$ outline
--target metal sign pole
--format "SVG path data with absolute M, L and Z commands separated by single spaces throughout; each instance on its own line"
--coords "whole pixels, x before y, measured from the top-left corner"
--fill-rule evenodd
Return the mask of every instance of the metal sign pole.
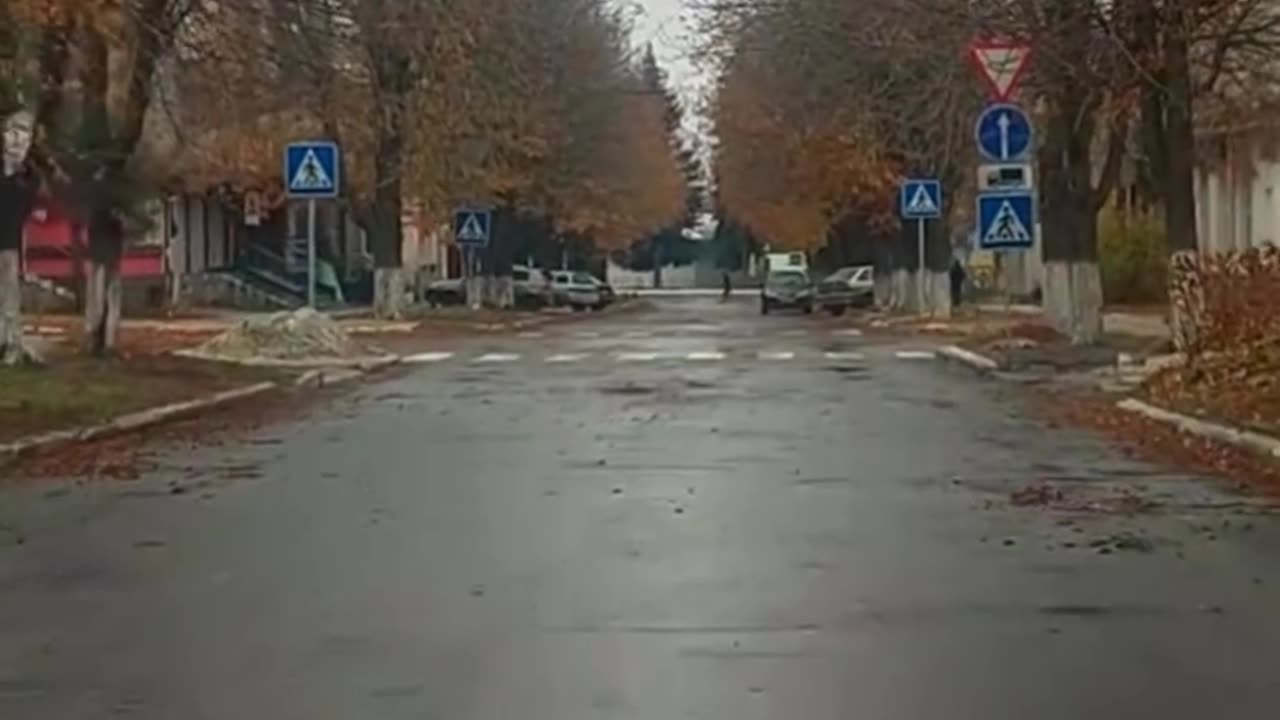
M 918 218 L 917 223 L 918 261 L 917 286 L 918 312 L 924 315 L 926 302 L 925 285 L 925 279 L 926 270 L 925 266 L 926 250 L 926 237 L 925 220 Z
M 317 268 L 316 257 L 316 217 L 317 211 L 315 199 L 308 199 L 308 224 L 307 247 L 308 260 L 307 279 L 307 300 L 308 306 L 314 309 L 316 305 L 316 272 Z

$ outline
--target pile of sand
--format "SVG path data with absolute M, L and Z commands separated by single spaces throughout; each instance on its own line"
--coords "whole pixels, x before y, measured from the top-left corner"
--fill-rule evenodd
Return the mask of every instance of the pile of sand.
M 239 359 L 266 358 L 281 360 L 303 360 L 315 358 L 350 358 L 368 355 L 368 351 L 353 341 L 333 319 L 310 308 L 304 308 L 299 310 L 246 319 L 234 327 L 202 344 L 196 351 L 201 355 Z

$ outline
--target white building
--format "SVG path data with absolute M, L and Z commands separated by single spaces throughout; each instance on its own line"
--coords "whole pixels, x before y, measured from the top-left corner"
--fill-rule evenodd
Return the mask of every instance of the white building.
M 1222 252 L 1280 242 L 1280 145 L 1280 122 L 1261 122 L 1225 130 L 1203 131 L 1197 138 L 1197 171 L 1195 189 L 1199 244 L 1203 252 Z

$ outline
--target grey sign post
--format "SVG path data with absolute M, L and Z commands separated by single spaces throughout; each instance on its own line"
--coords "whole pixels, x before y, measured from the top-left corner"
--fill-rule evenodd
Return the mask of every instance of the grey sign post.
M 317 200 L 336 199 L 340 194 L 340 152 L 336 142 L 308 141 L 289 144 L 286 148 L 284 160 L 285 181 L 287 196 L 291 199 L 306 199 L 307 205 L 307 304 L 313 309 L 316 305 L 317 258 L 316 247 Z
M 469 289 L 474 271 L 475 254 L 477 250 L 487 247 L 490 243 L 492 232 L 492 213 L 487 210 L 468 208 L 461 208 L 455 211 L 453 227 L 455 242 L 463 252 L 464 262 L 464 283 Z
M 918 310 L 923 313 L 926 302 L 925 283 L 924 279 L 926 254 L 926 224 L 928 220 L 940 218 L 943 200 L 940 180 L 934 179 L 917 179 L 905 179 L 900 188 L 900 215 L 905 220 L 915 220 L 917 229 L 917 245 L 918 267 L 917 290 Z

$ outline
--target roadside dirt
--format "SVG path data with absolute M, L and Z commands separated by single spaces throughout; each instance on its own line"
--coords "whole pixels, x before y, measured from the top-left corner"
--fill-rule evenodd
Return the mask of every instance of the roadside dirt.
M 1225 357 L 1221 362 L 1208 360 L 1191 367 L 1170 368 L 1151 377 L 1144 388 L 1145 399 L 1159 406 L 1188 415 L 1270 435 L 1280 437 L 1280 376 L 1270 363 L 1257 367 Z
M 263 370 L 185 360 L 166 355 L 133 355 L 101 360 L 77 356 L 51 358 L 48 365 L 42 367 L 0 368 L 0 442 L 8 442 L 27 435 L 78 426 L 100 423 L 129 412 L 189 399 L 279 377 Z
M 1237 491 L 1247 493 L 1256 492 L 1280 499 L 1280 463 L 1243 449 L 1184 433 L 1168 425 L 1119 409 L 1113 396 L 1084 392 L 1080 388 L 1040 390 L 1032 399 L 1036 409 L 1054 425 L 1068 425 L 1089 429 L 1117 442 L 1126 454 L 1160 466 L 1183 471 L 1189 470 L 1221 478 Z
M 267 426 L 301 416 L 311 407 L 340 391 L 334 390 L 306 393 L 284 387 L 270 395 L 232 404 L 195 417 L 163 424 L 137 432 L 124 434 L 86 443 L 69 444 L 34 453 L 0 469 L 0 486 L 36 482 L 53 479 L 75 479 L 79 482 L 135 480 L 157 467 L 157 456 L 168 449 L 218 446 L 240 440 Z M 250 469 L 234 469 L 238 475 L 251 475 Z M 173 494 L 186 492 L 181 485 L 175 483 Z

